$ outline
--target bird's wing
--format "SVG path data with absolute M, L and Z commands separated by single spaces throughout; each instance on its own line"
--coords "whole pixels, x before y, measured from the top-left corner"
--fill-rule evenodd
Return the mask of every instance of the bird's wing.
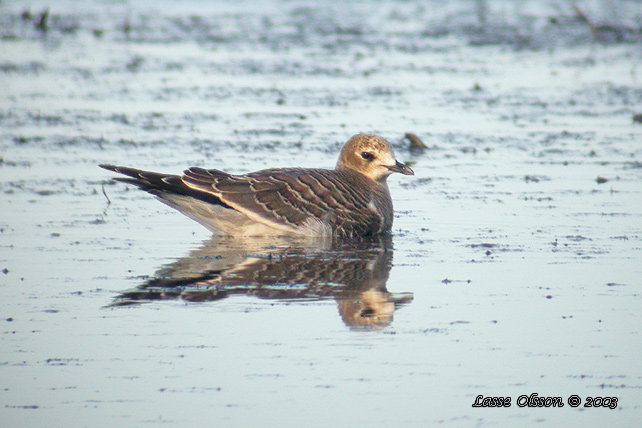
M 115 178 L 115 180 L 134 185 L 163 200 L 165 194 L 171 194 L 190 197 L 212 204 L 224 205 L 221 200 L 211 193 L 201 192 L 192 188 L 184 183 L 180 176 L 176 175 L 152 172 L 128 167 L 101 164 L 100 167 L 126 176 L 130 178 Z M 211 170 L 212 176 L 223 178 L 230 175 L 220 171 Z
M 244 175 L 230 175 L 217 170 L 207 170 L 199 168 L 191 168 L 186 170 L 182 178 L 183 183 L 194 190 L 208 194 L 218 199 L 224 204 L 246 215 L 253 220 L 281 228 L 297 228 L 315 222 L 326 224 L 335 229 L 339 228 L 351 231 L 349 234 L 368 232 L 371 225 L 378 225 L 381 220 L 376 210 L 370 209 L 371 200 L 368 189 L 359 188 L 358 183 L 350 182 L 339 176 L 335 171 L 314 169 L 270 169 Z

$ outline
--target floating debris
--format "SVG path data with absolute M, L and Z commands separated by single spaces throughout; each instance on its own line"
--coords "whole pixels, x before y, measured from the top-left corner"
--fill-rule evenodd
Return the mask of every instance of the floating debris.
M 48 26 L 49 8 L 48 8 L 43 11 L 35 25 L 35 28 L 43 32 L 47 32 L 48 30 Z
M 412 133 L 406 133 L 404 137 L 405 138 L 409 140 L 410 144 L 410 148 L 421 149 L 426 149 L 428 148 L 423 142 L 416 134 Z
M 28 21 L 32 19 L 33 17 L 29 9 L 27 7 L 21 14 L 21 19 L 25 21 Z
M 126 37 L 129 38 L 131 31 L 131 25 L 129 17 L 127 17 L 122 27 L 122 29 Z

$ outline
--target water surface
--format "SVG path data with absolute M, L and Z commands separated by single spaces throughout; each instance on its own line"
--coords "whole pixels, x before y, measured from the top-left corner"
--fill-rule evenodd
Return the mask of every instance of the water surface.
M 295 2 L 276 0 L 265 2 L 56 2 L 3 2 L 0 6 L 0 265 L 0 419 L 8 426 L 268 425 L 273 426 L 430 426 L 637 425 L 642 398 L 640 280 L 642 276 L 642 125 L 632 120 L 642 104 L 639 75 L 641 10 L 637 1 L 581 2 L 579 11 L 566 3 L 516 2 Z M 212 237 L 203 228 L 134 188 L 112 182 L 99 163 L 112 163 L 177 173 L 192 165 L 242 173 L 273 166 L 333 167 L 341 144 L 357 132 L 375 132 L 392 141 L 399 159 L 411 164 L 417 175 L 389 178 L 396 211 L 391 238 L 346 242 L 269 240 L 233 241 Z M 518 396 L 563 397 L 564 408 L 519 407 Z M 473 408 L 477 395 L 511 397 L 511 408 Z M 616 409 L 583 407 L 587 397 L 618 397 Z M 410 150 L 406 132 L 417 134 L 429 148 Z M 583 400 L 576 409 L 566 403 L 572 394 Z

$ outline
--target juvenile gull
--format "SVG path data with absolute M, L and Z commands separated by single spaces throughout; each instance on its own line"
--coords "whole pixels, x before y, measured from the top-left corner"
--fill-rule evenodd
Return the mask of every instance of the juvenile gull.
M 393 207 L 386 178 L 395 171 L 407 175 L 414 175 L 412 169 L 396 160 L 390 143 L 378 135 L 359 134 L 352 137 L 344 144 L 334 170 L 293 168 L 274 168 L 242 175 L 232 175 L 215 169 L 189 168 L 182 176 L 145 171 L 127 167 L 104 165 L 99 167 L 128 176 L 117 180 L 135 185 L 155 196 L 162 202 L 186 215 L 216 234 L 227 234 L 236 236 L 275 235 L 334 236 L 350 237 L 372 235 L 389 232 L 393 222 Z

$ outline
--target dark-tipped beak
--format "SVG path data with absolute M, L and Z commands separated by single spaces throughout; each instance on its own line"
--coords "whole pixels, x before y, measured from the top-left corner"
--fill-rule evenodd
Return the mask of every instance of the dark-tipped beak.
M 393 172 L 397 172 L 406 175 L 414 175 L 414 171 L 408 166 L 398 161 L 394 161 L 396 162 L 394 166 L 387 166 L 388 169 Z

